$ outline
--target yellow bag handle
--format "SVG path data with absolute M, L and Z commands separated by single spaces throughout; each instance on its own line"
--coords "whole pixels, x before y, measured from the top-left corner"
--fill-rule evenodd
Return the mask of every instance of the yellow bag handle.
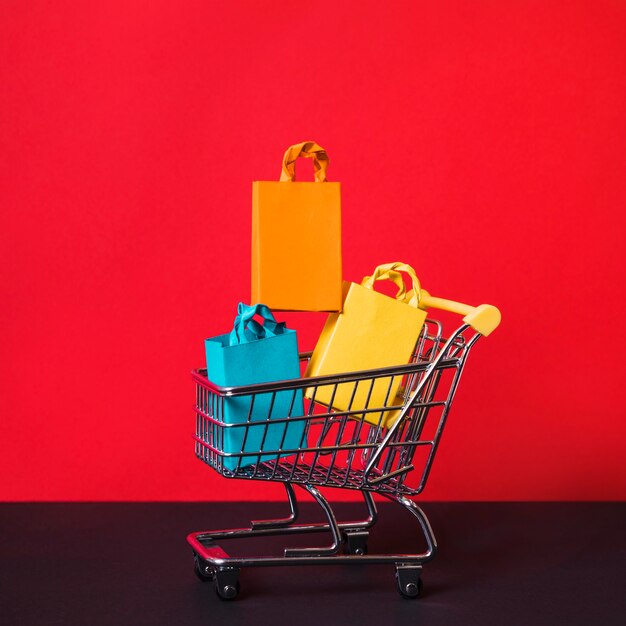
M 378 280 L 391 280 L 398 288 L 395 299 L 416 308 L 420 305 L 421 293 L 421 288 L 420 283 L 413 268 L 407 264 L 399 262 L 385 264 L 379 265 L 371 276 L 365 276 L 362 281 L 361 285 L 369 289 L 373 289 L 374 282 Z M 402 276 L 399 272 L 405 272 L 410 276 L 413 288 L 407 292 Z
M 311 141 L 296 144 L 289 147 L 284 154 L 281 174 L 280 179 L 281 182 L 295 182 L 295 162 L 300 157 L 309 158 L 313 159 L 314 172 L 315 182 L 325 182 L 329 159 L 325 150 L 315 142 Z
M 488 304 L 482 304 L 476 307 L 446 299 L 432 296 L 425 290 L 421 289 L 419 281 L 412 267 L 406 264 L 399 262 L 379 265 L 371 276 L 365 276 L 361 284 L 366 288 L 373 289 L 373 285 L 376 280 L 390 280 L 399 287 L 396 296 L 397 300 L 424 310 L 431 308 L 444 310 L 464 316 L 463 321 L 483 336 L 487 336 L 497 328 L 501 320 L 501 313 L 496 307 Z M 412 278 L 413 288 L 407 292 L 401 275 L 402 271 L 407 273 Z

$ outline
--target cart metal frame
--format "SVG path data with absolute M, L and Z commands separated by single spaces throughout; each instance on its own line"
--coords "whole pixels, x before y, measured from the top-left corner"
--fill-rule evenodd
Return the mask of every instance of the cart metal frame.
M 395 566 L 397 589 L 403 597 L 412 598 L 420 596 L 422 566 L 436 556 L 437 543 L 426 514 L 408 496 L 418 496 L 424 489 L 469 352 L 481 336 L 490 333 L 500 321 L 499 311 L 488 304 L 475 308 L 453 303 L 457 308 L 438 306 L 466 314 L 463 324 L 446 339 L 441 321 L 426 319 L 409 365 L 236 387 L 217 387 L 207 379 L 205 369 L 191 372 L 196 386 L 196 416 L 195 453 L 198 458 L 226 478 L 283 482 L 290 511 L 286 518 L 251 522 L 249 527 L 191 533 L 186 539 L 193 549 L 195 573 L 203 580 L 213 580 L 218 597 L 229 601 L 238 595 L 240 568 L 272 566 L 391 564 Z M 372 493 L 377 493 L 403 507 L 413 516 L 424 538 L 425 550 L 419 553 L 367 554 L 367 537 L 379 517 Z M 330 545 L 311 547 L 286 547 L 282 555 L 255 557 L 229 556 L 220 545 L 231 539 L 328 532 L 331 538 Z M 256 464 L 242 465 L 242 456 L 249 462 L 251 452 L 244 448 L 247 429 L 304 421 L 304 434 L 299 447 L 264 449 L 262 440 Z M 338 521 L 330 504 L 319 490 L 325 487 L 360 490 L 368 516 L 358 521 Z M 325 385 L 336 391 L 338 385 L 351 385 L 353 400 L 360 385 L 370 385 L 365 404 L 340 411 L 315 402 L 316 390 Z M 273 398 L 279 391 L 306 394 L 305 415 L 272 415 Z M 308 492 L 324 512 L 326 522 L 298 524 L 299 512 L 294 485 Z M 225 399 L 238 396 L 251 398 L 248 416 L 239 423 L 226 423 L 222 420 Z M 244 430 L 244 442 L 239 453 L 225 453 L 223 449 L 224 431 L 231 428 Z M 270 394 L 270 407 L 266 419 L 251 419 L 254 400 L 260 394 Z M 370 404 L 371 392 L 375 381 L 388 381 L 387 396 L 383 404 Z M 399 395 L 391 399 L 390 392 L 399 376 L 402 381 Z M 235 469 L 227 469 L 223 463 L 225 456 L 237 459 Z M 389 428 L 384 426 L 390 413 L 396 419 Z M 305 365 L 312 353 L 302 353 L 301 360 Z M 417 484 L 409 485 L 411 476 L 419 476 Z M 449 302 L 431 298 L 435 305 Z M 487 325 L 480 323 L 485 316 L 490 317 Z

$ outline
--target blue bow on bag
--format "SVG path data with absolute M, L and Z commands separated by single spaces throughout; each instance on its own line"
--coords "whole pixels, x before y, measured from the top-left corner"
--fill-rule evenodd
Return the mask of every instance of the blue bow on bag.
M 258 304 L 251 306 L 239 303 L 238 308 L 238 313 L 234 322 L 234 327 L 230 334 L 230 344 L 231 346 L 250 342 L 269 337 L 273 337 L 284 333 L 286 329 L 284 322 L 276 322 L 275 318 L 269 307 L 263 304 Z M 253 318 L 256 314 L 263 319 L 263 324 L 261 324 Z

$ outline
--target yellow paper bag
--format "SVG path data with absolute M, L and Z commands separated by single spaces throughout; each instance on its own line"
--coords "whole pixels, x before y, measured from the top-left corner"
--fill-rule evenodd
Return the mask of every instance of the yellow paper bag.
M 324 327 L 307 368 L 305 377 L 336 374 L 407 364 L 410 360 L 426 316 L 426 311 L 418 308 L 421 292 L 420 285 L 414 270 L 403 262 L 378 266 L 372 276 L 366 276 L 360 284 L 343 282 L 343 309 L 341 313 L 330 314 Z M 332 385 L 307 389 L 305 397 L 340 411 L 357 411 L 401 404 L 402 400 L 397 397 L 402 376 L 379 378 L 372 387 L 370 380 L 360 382 L 357 388 L 353 383 L 339 384 L 334 394 Z M 397 419 L 398 411 L 378 411 L 362 415 L 366 421 L 388 427 Z M 373 286 L 376 280 L 391 280 L 399 287 L 395 299 L 374 291 Z M 412 281 L 412 289 L 407 292 L 400 271 L 408 273 Z
M 326 182 L 326 175 L 329 159 L 324 149 L 314 142 L 303 142 L 290 147 L 284 155 L 280 182 L 253 182 L 252 218 L 251 301 L 257 303 L 262 302 L 274 310 L 323 311 L 340 311 L 342 303 L 341 218 L 340 183 Z M 315 182 L 295 182 L 295 162 L 299 156 L 313 159 Z

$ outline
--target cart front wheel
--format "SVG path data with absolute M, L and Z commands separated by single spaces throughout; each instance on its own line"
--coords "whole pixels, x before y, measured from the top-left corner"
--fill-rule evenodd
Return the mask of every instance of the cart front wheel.
M 226 601 L 234 600 L 238 596 L 240 589 L 240 584 L 238 579 L 239 571 L 235 569 L 229 569 L 215 572 L 214 582 L 215 580 L 215 591 L 220 599 Z
M 396 567 L 396 579 L 398 590 L 401 596 L 407 599 L 415 599 L 421 596 L 423 585 L 421 577 L 421 567 Z

